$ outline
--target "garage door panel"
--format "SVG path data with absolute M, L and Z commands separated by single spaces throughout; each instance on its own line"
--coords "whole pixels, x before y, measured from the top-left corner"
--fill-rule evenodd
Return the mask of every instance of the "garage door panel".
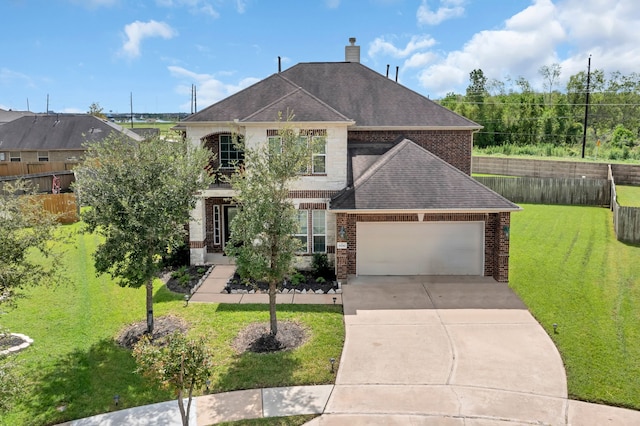
M 356 231 L 357 243 L 356 263 L 359 275 L 482 275 L 484 267 L 484 222 L 402 222 L 358 222 Z

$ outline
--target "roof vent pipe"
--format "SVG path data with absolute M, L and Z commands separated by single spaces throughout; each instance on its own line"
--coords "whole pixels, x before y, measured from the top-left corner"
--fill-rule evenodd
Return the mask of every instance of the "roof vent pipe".
M 396 66 L 396 74 L 395 81 L 397 84 L 398 80 L 399 66 Z
M 282 72 L 281 71 L 281 58 L 282 57 L 278 56 L 278 73 Z
M 360 46 L 355 45 L 356 39 L 355 37 L 349 38 L 350 45 L 345 47 L 345 62 L 353 62 L 360 63 Z
M 389 72 L 390 64 L 387 64 L 386 71 L 386 76 L 388 79 L 389 75 Z

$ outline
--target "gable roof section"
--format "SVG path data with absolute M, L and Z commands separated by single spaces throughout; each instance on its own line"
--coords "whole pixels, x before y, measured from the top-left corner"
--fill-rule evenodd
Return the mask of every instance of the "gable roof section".
M 352 121 L 314 96 L 310 94 L 300 87 L 296 89 L 240 121 L 245 122 L 270 122 L 277 121 L 279 112 L 285 113 L 289 110 L 293 110 L 294 117 L 292 121 L 297 121 L 310 122 L 314 121 L 333 122 L 350 122 Z
M 356 126 L 379 127 L 463 127 L 480 130 L 481 126 L 449 110 L 421 95 L 357 62 L 326 62 L 324 63 L 300 63 L 286 70 L 282 74 L 294 83 L 302 87 L 348 117 L 356 120 Z
M 184 122 L 274 121 L 278 111 L 294 110 L 295 121 L 325 121 L 324 117 L 334 122 L 336 118 L 354 120 L 357 127 L 448 128 L 481 129 L 480 125 L 457 114 L 359 63 L 345 62 L 325 62 L 321 63 L 302 63 L 267 78 L 184 119 Z
M 5 110 L 0 108 L 0 125 L 1 125 L 14 120 L 20 118 L 24 116 L 31 116 L 36 115 L 29 111 L 19 111 Z
M 408 139 L 404 140 L 379 157 L 366 171 L 356 177 L 353 185 L 333 198 L 330 205 L 330 210 L 348 210 L 395 211 L 405 210 L 475 212 L 518 211 L 520 207 L 484 186 L 472 178 Z
M 269 77 L 196 113 L 185 118 L 182 122 L 232 122 L 235 120 L 242 120 L 271 104 L 297 88 L 294 84 L 279 74 L 274 74 Z
M 77 150 L 84 149 L 84 143 L 101 140 L 114 132 L 119 132 L 134 140 L 143 140 L 143 138 L 128 130 L 114 124 L 90 115 L 57 114 L 55 115 L 38 115 L 22 117 L 0 126 L 0 138 L 3 150 Z

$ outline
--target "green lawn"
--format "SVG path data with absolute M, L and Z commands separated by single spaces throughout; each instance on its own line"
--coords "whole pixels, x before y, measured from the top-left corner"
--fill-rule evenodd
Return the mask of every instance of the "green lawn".
M 119 409 L 172 399 L 173 395 L 134 373 L 135 365 L 129 351 L 119 348 L 112 339 L 124 325 L 145 319 L 145 289 L 120 288 L 107 276 L 95 277 L 91 256 L 99 240 L 96 236 L 75 234 L 60 267 L 67 271 L 68 281 L 56 288 L 34 288 L 28 291 L 28 298 L 20 300 L 17 307 L 1 317 L 1 325 L 13 331 L 29 335 L 35 342 L 31 347 L 17 355 L 22 373 L 28 381 L 23 397 L 9 413 L 0 413 L 0 425 L 46 425 L 114 410 L 113 395 L 120 395 Z M 207 336 L 214 354 L 215 372 L 212 378 L 212 392 L 260 387 L 332 383 L 335 376 L 330 372 L 329 357 L 340 358 L 344 337 L 341 306 L 292 305 L 278 307 L 279 320 L 297 320 L 309 328 L 311 337 L 308 343 L 297 350 L 275 354 L 235 354 L 229 344 L 241 328 L 252 322 L 268 320 L 268 305 L 242 305 L 192 304 L 185 308 L 182 296 L 171 293 L 158 281 L 154 301 L 155 317 L 171 313 L 182 317 L 191 325 L 191 334 Z M 79 224 L 62 227 L 64 232 L 77 232 Z M 62 406 L 66 407 L 62 413 L 56 409 Z
M 634 207 L 640 207 L 640 186 L 628 186 L 616 185 L 617 200 L 619 205 L 623 206 Z
M 640 247 L 623 244 L 617 241 L 613 232 L 611 212 L 603 208 L 532 205 L 523 205 L 525 211 L 512 214 L 510 278 L 511 285 L 522 298 L 532 313 L 552 337 L 560 351 L 567 370 L 569 395 L 573 398 L 640 409 L 640 393 L 637 388 L 640 372 Z M 558 323 L 558 333 L 554 334 L 552 324 Z

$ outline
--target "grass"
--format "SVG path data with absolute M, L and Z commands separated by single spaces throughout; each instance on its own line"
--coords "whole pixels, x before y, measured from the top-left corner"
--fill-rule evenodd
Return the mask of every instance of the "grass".
M 29 335 L 35 342 L 30 348 L 17 355 L 21 373 L 27 381 L 23 396 L 9 413 L 0 413 L 0 424 L 23 425 L 47 425 L 115 410 L 113 395 L 120 395 L 119 409 L 173 399 L 173 395 L 134 373 L 135 363 L 129 352 L 117 346 L 112 339 L 127 324 L 145 319 L 145 289 L 121 288 L 107 276 L 96 277 L 91 256 L 99 241 L 97 236 L 75 234 L 60 265 L 66 272 L 68 281 L 55 288 L 36 287 L 28 290 L 28 298 L 19 300 L 17 307 L 1 317 L 2 325 L 13 331 Z M 190 304 L 185 309 L 182 295 L 171 294 L 158 280 L 154 297 L 155 317 L 172 313 L 185 319 L 191 325 L 191 335 L 206 335 L 214 355 L 215 371 L 211 379 L 212 392 L 261 387 L 332 383 L 334 378 L 327 360 L 331 357 L 340 358 L 344 336 L 341 307 L 307 305 L 279 306 L 278 320 L 297 320 L 310 330 L 311 339 L 297 350 L 273 354 L 235 354 L 230 345 L 237 332 L 250 323 L 268 320 L 268 305 L 244 305 Z M 79 224 L 63 226 L 62 232 L 73 233 L 79 229 Z
M 628 186 L 616 185 L 616 189 L 617 199 L 618 203 L 622 206 L 635 207 L 640 207 L 640 186 Z
M 532 313 L 550 335 L 559 349 L 567 370 L 569 396 L 577 399 L 640 409 L 640 397 L 637 381 L 640 376 L 640 277 L 640 247 L 624 244 L 617 241 L 613 232 L 611 212 L 602 208 L 531 205 L 524 205 L 524 211 L 512 215 L 510 284 L 524 301 Z M 558 323 L 558 334 L 553 333 L 553 323 Z

